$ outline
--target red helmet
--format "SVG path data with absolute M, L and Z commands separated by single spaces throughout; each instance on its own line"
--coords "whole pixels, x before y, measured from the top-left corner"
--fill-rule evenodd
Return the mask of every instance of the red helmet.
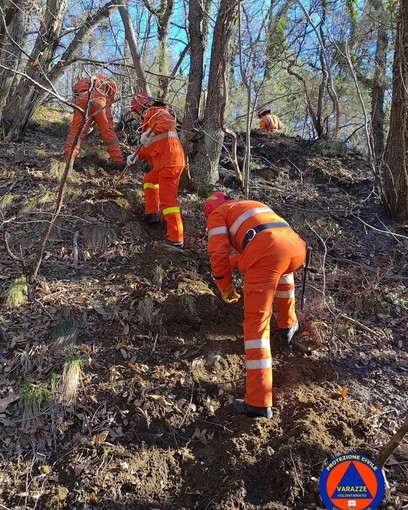
M 136 112 L 140 114 L 143 110 L 143 108 L 147 107 L 151 102 L 152 100 L 150 96 L 144 91 L 137 93 L 135 97 L 131 100 L 131 110 Z
M 228 195 L 223 192 L 216 191 L 211 194 L 207 199 L 204 204 L 204 213 L 206 217 L 206 218 L 220 205 L 231 198 Z
M 263 115 L 267 114 L 270 114 L 271 112 L 271 110 L 270 109 L 262 108 L 258 111 L 258 114 L 257 114 L 260 119 Z

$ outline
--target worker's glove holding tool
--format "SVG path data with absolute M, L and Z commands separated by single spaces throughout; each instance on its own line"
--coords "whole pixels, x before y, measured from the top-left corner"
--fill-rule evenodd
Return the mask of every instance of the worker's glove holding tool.
M 155 135 L 154 131 L 149 134 L 148 132 L 143 132 L 141 135 L 140 139 L 140 143 L 144 146 L 149 145 L 149 144 L 151 140 Z
M 231 283 L 227 288 L 221 291 L 221 296 L 224 302 L 228 304 L 230 304 L 237 303 L 241 296 L 242 295 L 238 294 L 237 290 L 233 283 Z
M 137 153 L 131 153 L 127 158 L 127 166 L 131 166 L 131 165 L 135 164 L 135 163 L 139 158 Z

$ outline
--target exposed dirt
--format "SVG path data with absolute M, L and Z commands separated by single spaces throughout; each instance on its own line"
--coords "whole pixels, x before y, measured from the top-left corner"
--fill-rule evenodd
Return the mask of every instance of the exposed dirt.
M 303 140 L 253 132 L 252 197 L 268 203 L 287 220 L 313 248 L 313 264 L 319 272 L 310 276 L 305 311 L 298 311 L 302 329 L 292 349 L 286 348 L 272 335 L 274 359 L 274 415 L 273 420 L 244 418 L 232 414 L 231 401 L 244 392 L 244 368 L 242 338 L 242 303 L 228 307 L 219 298 L 210 275 L 201 198 L 185 192 L 180 193 L 187 239 L 185 251 L 163 246 L 164 226 L 149 229 L 143 225 L 142 164 L 127 175 L 115 192 L 112 188 L 114 176 L 99 147 L 85 148 L 69 181 L 65 205 L 48 244 L 38 282 L 29 289 L 28 302 L 17 308 L 2 307 L 0 337 L 1 508 L 47 510 L 209 509 L 218 510 L 249 509 L 300 510 L 324 508 L 318 493 L 318 480 L 324 464 L 333 456 L 353 450 L 374 456 L 399 426 L 408 408 L 407 282 L 408 278 L 407 237 L 390 234 L 398 228 L 383 216 L 368 168 L 361 156 L 329 144 L 307 144 Z M 62 167 L 57 161 L 65 140 L 38 126 L 28 131 L 23 142 L 0 147 L 0 208 L 3 233 L 7 233 L 10 252 L 32 265 L 41 234 L 55 200 Z M 408 445 L 406 439 L 386 465 L 385 472 L 390 486 L 381 508 L 396 509 L 408 507 Z M 22 267 L 0 243 L 0 290 L 5 301 L 10 284 L 22 274 Z M 77 396 L 69 402 L 63 395 L 64 367 L 75 359 L 81 361 Z M 48 396 L 29 409 L 21 395 L 28 386 L 45 389 Z M 225 159 L 220 180 L 233 196 L 240 196 Z M 298 273 L 296 282 L 299 296 L 302 276 Z

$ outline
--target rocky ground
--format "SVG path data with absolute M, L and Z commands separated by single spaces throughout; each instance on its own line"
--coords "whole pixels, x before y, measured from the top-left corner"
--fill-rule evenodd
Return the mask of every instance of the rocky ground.
M 38 281 L 27 287 L 22 276 L 35 258 L 43 228 L 52 211 L 63 169 L 59 159 L 64 143 L 65 129 L 39 118 L 20 143 L 2 144 L 0 155 L 0 288 L 2 299 L 0 322 L 0 445 L 0 508 L 41 510 L 232 509 L 309 510 L 323 508 L 317 485 L 324 463 L 337 454 L 358 450 L 374 457 L 400 425 L 407 413 L 408 367 L 407 322 L 408 238 L 383 215 L 370 172 L 361 156 L 328 143 L 313 144 L 280 135 L 252 134 L 252 198 L 268 203 L 289 222 L 313 248 L 313 265 L 318 271 L 310 276 L 305 309 L 299 312 L 301 330 L 292 349 L 280 345 L 275 333 L 272 338 L 274 361 L 274 416 L 272 420 L 243 418 L 232 413 L 231 401 L 245 391 L 242 334 L 242 303 L 227 305 L 220 300 L 210 275 L 201 197 L 182 191 L 180 195 L 186 232 L 185 251 L 163 246 L 164 227 L 149 229 L 142 224 L 143 202 L 141 183 L 144 169 L 140 163 L 113 191 L 114 176 L 96 136 L 85 146 L 70 178 L 64 206 L 45 251 Z M 384 470 L 389 486 L 381 509 L 408 508 L 408 445 L 406 439 L 389 459 Z M 224 159 L 219 185 L 236 197 L 240 196 Z M 299 298 L 302 274 L 296 277 Z

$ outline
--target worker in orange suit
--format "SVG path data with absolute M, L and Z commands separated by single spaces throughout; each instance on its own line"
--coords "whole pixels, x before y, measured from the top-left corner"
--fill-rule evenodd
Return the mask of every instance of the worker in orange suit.
M 149 225 L 160 223 L 160 209 L 167 224 L 167 239 L 164 243 L 171 246 L 182 249 L 184 245 L 183 226 L 178 196 L 178 190 L 180 178 L 185 167 L 185 155 L 176 130 L 175 119 L 164 102 L 154 100 L 145 92 L 139 92 L 131 102 L 131 109 L 142 123 L 142 132 L 140 140 L 141 146 L 139 151 L 128 156 L 127 162 L 130 167 L 137 159 L 146 160 L 154 168 L 145 175 L 144 180 L 145 213 L 144 222 Z
M 281 130 L 283 127 L 283 125 L 277 114 L 271 114 L 271 110 L 262 108 L 258 112 L 258 116 L 260 119 L 260 130 L 268 132 L 275 132 Z
M 94 122 L 98 125 L 102 139 L 106 145 L 111 158 L 114 164 L 115 170 L 123 170 L 126 166 L 116 133 L 115 133 L 111 107 L 117 98 L 117 85 L 114 80 L 98 73 L 97 75 L 84 77 L 75 84 L 74 89 L 74 98 L 75 104 L 81 108 L 85 113 L 75 110 L 64 153 L 64 157 L 68 160 L 77 134 L 83 121 L 83 116 L 86 115 L 87 119 L 79 140 L 73 152 L 75 158 L 80 150 L 80 144 L 85 138 Z
M 238 268 L 244 275 L 244 341 L 246 368 L 246 393 L 244 399 L 234 399 L 233 407 L 237 413 L 251 416 L 272 417 L 272 362 L 270 344 L 270 321 L 272 314 L 272 305 L 275 300 L 279 333 L 283 340 L 290 343 L 299 326 L 295 310 L 295 297 L 294 272 L 301 267 L 305 260 L 306 250 L 305 242 L 292 229 L 287 222 L 266 205 L 260 202 L 249 200 L 232 200 L 224 192 L 215 192 L 205 201 L 204 212 L 207 218 L 208 236 L 208 244 L 212 273 L 223 300 L 228 303 L 236 303 L 240 297 L 233 283 L 232 270 Z

